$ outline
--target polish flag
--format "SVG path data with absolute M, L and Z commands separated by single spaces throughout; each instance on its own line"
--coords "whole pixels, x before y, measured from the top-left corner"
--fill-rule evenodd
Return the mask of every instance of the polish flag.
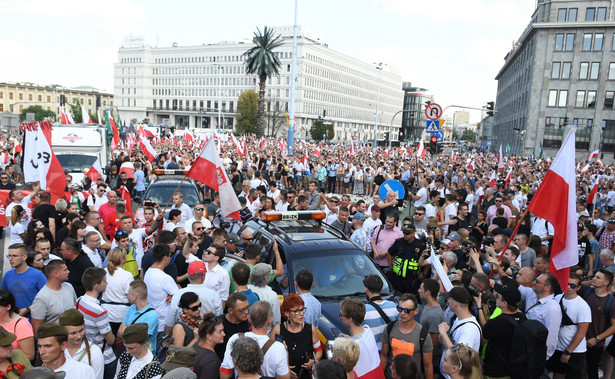
M 123 162 L 120 167 L 118 174 L 121 174 L 122 172 L 126 172 L 128 178 L 134 179 L 134 173 L 135 169 L 133 163 L 131 162 Z
M 103 126 L 102 116 L 99 109 L 98 111 L 97 109 L 98 123 L 101 126 Z
M 242 155 L 247 155 L 247 144 L 245 136 L 243 137 L 242 146 Z
M 587 198 L 586 203 L 587 204 L 593 204 L 595 201 L 595 197 L 597 193 L 599 184 L 599 178 L 596 178 L 596 180 Z
M 112 130 L 112 138 L 110 146 L 111 149 L 114 149 L 118 147 L 120 142 L 119 133 L 116 125 L 114 121 L 112 116 L 110 114 L 108 110 L 107 112 L 108 122 Z
M 157 156 L 158 155 L 155 150 L 146 138 L 141 138 L 139 141 L 139 146 L 143 153 L 147 156 L 149 161 L 152 162 Z
M 61 123 L 64 124 L 74 124 L 74 121 L 67 106 L 65 104 L 64 107 L 61 108 Z
M 192 133 L 188 131 L 185 131 L 184 136 L 184 137 L 186 141 L 186 145 L 188 146 L 188 143 L 193 144 L 194 142 L 194 137 Z
M 315 149 L 313 152 L 313 156 L 314 155 L 318 157 L 322 156 L 321 155 L 321 153 L 319 149 Z
M 421 140 L 418 145 L 416 153 L 417 153 L 417 157 L 421 158 L 425 158 L 425 150 L 423 140 Z M 411 154 L 410 150 L 409 153 Z
M 66 177 L 64 171 L 57 158 L 53 152 L 48 139 L 47 139 L 44 131 L 39 127 L 37 133 L 35 144 L 30 145 L 36 149 L 38 160 L 37 165 L 38 176 L 40 183 L 40 188 L 44 189 L 54 195 L 63 197 L 66 186 Z
M 590 166 L 589 162 L 588 164 L 587 164 L 581 169 L 581 173 L 583 173 L 587 172 Z
M 308 158 L 306 154 L 304 154 L 301 160 L 301 162 L 304 167 L 306 171 L 309 170 L 309 165 Z
M 82 113 L 82 123 L 87 124 L 92 124 L 93 122 L 90 117 L 89 114 L 83 104 L 80 104 Z
M 119 193 L 121 197 L 125 201 L 126 209 L 128 215 L 132 215 L 132 198 L 128 190 L 122 185 L 119 189 Z
M 589 155 L 587 159 L 588 160 L 590 160 L 594 158 L 598 158 L 599 154 L 599 150 L 596 150 L 589 154 Z
M 23 150 L 23 149 L 22 145 L 17 142 L 14 147 L 14 154 L 19 153 L 17 152 L 22 152 Z
M 513 172 L 512 167 L 507 174 L 505 181 L 504 189 L 505 188 L 509 187 L 508 186 L 509 180 L 511 179 L 512 175 L 512 170 Z
M 492 173 L 489 181 L 488 184 L 489 187 L 494 187 L 496 184 L 496 173 L 494 170 Z
M 466 167 L 466 168 L 471 170 L 475 170 L 475 165 L 474 161 L 471 161 Z
M 263 136 L 258 144 L 259 148 L 262 149 L 264 148 L 266 144 L 266 140 Z
M 355 155 L 355 150 L 353 141 L 351 139 L 350 147 L 350 151 L 349 153 L 351 157 L 354 157 Z M 388 153 L 387 154 L 388 156 Z
M 503 172 L 504 165 L 503 164 L 502 148 L 501 144 L 499 148 L 498 166 L 498 172 Z
M 241 220 L 239 213 L 241 206 L 224 169 L 218 152 L 216 151 L 214 139 L 209 139 L 200 154 L 194 162 L 186 175 L 204 184 L 220 194 L 220 200 L 221 216 Z
M 604 167 L 604 165 L 599 158 L 598 160 L 597 158 L 596 163 L 597 165 L 601 167 Z
M 241 144 L 239 142 L 236 137 L 232 134 L 230 134 L 230 137 L 231 141 L 235 146 L 239 155 L 244 155 Z
M 454 162 L 456 159 L 454 151 L 452 151 L 451 154 L 451 162 Z
M 91 179 L 92 183 L 96 183 L 98 179 L 103 177 L 103 171 L 99 159 L 96 159 L 96 160 L 86 174 L 87 177 Z
M 556 275 L 562 289 L 567 288 L 570 267 L 578 263 L 578 245 L 576 215 L 576 189 L 575 166 L 575 134 L 573 128 L 564 141 L 560 149 L 528 207 L 529 211 L 551 223 L 554 229 L 553 246 L 552 244 L 550 270 Z

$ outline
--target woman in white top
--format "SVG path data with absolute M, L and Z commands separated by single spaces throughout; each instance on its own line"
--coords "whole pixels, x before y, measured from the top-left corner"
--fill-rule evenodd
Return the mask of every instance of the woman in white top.
M 29 222 L 29 218 L 27 213 L 25 209 L 20 205 L 16 205 L 12 210 L 9 225 L 11 244 L 19 243 L 23 243 L 25 239 L 27 226 Z
M 108 261 L 107 266 L 105 269 L 108 286 L 102 296 L 102 307 L 107 311 L 110 325 L 114 334 L 116 334 L 130 306 L 128 298 L 129 285 L 133 280 L 133 275 L 121 267 L 126 263 L 126 254 L 121 248 L 113 248 L 109 253 L 107 257 Z

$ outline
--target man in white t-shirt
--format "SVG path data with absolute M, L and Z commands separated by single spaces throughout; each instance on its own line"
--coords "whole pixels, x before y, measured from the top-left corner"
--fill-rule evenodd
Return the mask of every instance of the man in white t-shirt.
M 12 202 L 6 206 L 5 213 L 7 219 L 11 217 L 11 213 L 14 206 L 21 205 L 26 211 L 31 218 L 32 210 L 29 206 L 32 198 L 37 194 L 40 189 L 40 185 L 37 181 L 33 186 L 32 192 L 28 196 L 23 196 L 22 190 L 13 190 L 9 192 L 9 197 Z
M 251 306 L 250 311 L 249 320 L 252 325 L 252 331 L 244 334 L 245 336 L 254 339 L 262 349 L 270 339 L 267 333 L 269 327 L 273 321 L 271 305 L 265 301 L 257 301 Z M 272 377 L 279 379 L 286 379 L 290 378 L 290 374 L 286 349 L 282 343 L 275 341 L 269 347 L 264 355 L 264 359 L 261 368 L 262 375 Z M 234 370 L 233 360 L 231 355 L 234 341 L 240 336 L 237 332 L 229 339 L 222 363 L 220 369 L 220 379 L 229 379 L 233 376 Z
M 145 272 L 144 279 L 148 289 L 148 301 L 155 310 L 158 316 L 159 323 L 158 327 L 157 350 L 159 356 L 163 356 L 167 353 L 161 346 L 165 323 L 165 316 L 169 310 L 172 297 L 178 289 L 176 283 L 170 275 L 166 274 L 163 270 L 168 266 L 171 261 L 171 251 L 168 245 L 164 244 L 158 244 L 154 246 L 152 253 L 154 264 Z
M 467 346 L 478 352 L 480 348 L 481 338 L 481 329 L 479 324 L 475 317 L 470 312 L 468 306 L 472 301 L 470 294 L 464 287 L 453 287 L 447 294 L 449 307 L 456 317 L 450 328 L 450 339 L 449 336 L 449 325 L 444 322 L 438 326 L 439 333 L 444 345 L 447 349 L 457 344 L 462 343 Z
M 580 288 L 582 278 L 578 274 L 572 273 L 568 279 L 568 285 L 565 293 L 554 297 L 557 303 L 562 302 L 563 309 L 562 314 L 562 322 L 559 331 L 558 340 L 555 352 L 548 361 L 546 366 L 548 370 L 554 372 L 554 378 L 580 378 L 585 377 L 586 371 L 586 353 L 587 349 L 586 340 L 586 336 L 589 325 L 592 321 L 591 310 L 589 306 L 577 292 Z
M 425 205 L 428 199 L 428 195 L 429 193 L 425 179 L 420 179 L 419 181 L 419 185 L 420 189 L 417 191 L 416 195 L 411 195 L 414 200 L 414 207 L 423 206 Z
M 99 208 L 104 204 L 108 202 L 106 193 L 107 187 L 105 184 L 101 183 L 96 186 L 96 192 L 95 192 L 89 196 L 86 203 L 90 211 L 94 211 L 98 212 Z
M 382 225 L 382 221 L 380 219 L 380 208 L 377 204 L 371 205 L 371 216 L 365 220 L 363 224 L 363 228 L 369 241 L 371 241 L 373 236 L 374 231 L 381 225 Z M 367 252 L 370 253 L 372 252 L 372 248 L 371 243 L 368 243 L 367 248 Z

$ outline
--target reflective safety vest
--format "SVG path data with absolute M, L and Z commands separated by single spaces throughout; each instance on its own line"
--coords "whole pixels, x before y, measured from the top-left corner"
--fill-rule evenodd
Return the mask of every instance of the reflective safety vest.
M 404 259 L 400 257 L 396 257 L 393 263 L 393 272 L 398 276 L 404 278 L 411 276 L 414 277 L 418 276 L 420 273 L 420 269 L 418 264 L 418 260 L 414 258 L 410 259 Z
M 134 257 L 134 247 L 130 246 L 126 255 L 126 262 L 123 266 L 123 269 L 131 273 L 132 274 L 134 279 L 136 280 L 140 279 L 140 275 L 138 265 Z

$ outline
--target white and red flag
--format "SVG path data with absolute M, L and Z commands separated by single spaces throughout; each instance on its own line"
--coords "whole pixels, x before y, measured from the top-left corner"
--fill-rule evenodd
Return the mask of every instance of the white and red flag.
M 321 153 L 319 149 L 318 148 L 313 151 L 313 155 L 316 155 L 314 156 L 320 157 L 321 155 Z
M 513 171 L 511 167 L 508 172 L 506 177 L 505 182 L 504 188 L 507 188 L 508 186 L 508 184 L 512 176 L 512 171 Z
M 472 161 L 474 160 L 470 161 L 466 167 L 467 169 L 471 170 L 475 170 L 476 167 L 474 161 Z
M 89 114 L 83 104 L 80 104 L 82 113 L 82 123 L 92 124 L 93 122 L 90 117 Z
M 134 174 L 135 170 L 134 166 L 132 162 L 128 161 L 129 162 L 123 162 L 120 167 L 118 174 L 120 174 L 124 171 L 126 173 L 128 178 L 134 179 Z
M 67 105 L 64 105 L 61 109 L 61 123 L 64 124 L 75 124 L 75 123 Z
M 494 170 L 492 173 L 489 181 L 488 184 L 489 187 L 494 187 L 496 184 L 496 173 Z
M 418 145 L 416 153 L 417 153 L 417 157 L 421 158 L 425 158 L 425 150 L 423 140 L 421 140 Z M 408 152 L 411 154 L 411 151 Z M 410 147 L 409 148 L 410 150 Z
M 503 164 L 502 147 L 502 145 L 501 144 L 499 148 L 498 165 L 498 172 L 503 172 L 504 165 Z
M 266 140 L 265 137 L 262 137 L 258 145 L 260 149 L 261 149 L 265 148 L 266 144 Z
M 354 157 L 355 155 L 355 150 L 353 141 L 351 139 L 350 145 L 350 149 L 349 153 L 351 157 Z M 387 154 L 388 156 L 388 153 Z
M 103 120 L 102 116 L 99 109 L 98 111 L 97 109 L 98 123 L 101 126 L 103 126 Z
M 96 159 L 96 160 L 86 174 L 87 177 L 91 179 L 92 183 L 96 183 L 98 179 L 103 177 L 103 171 L 99 159 Z
M 596 150 L 589 154 L 588 158 L 586 159 L 588 160 L 595 159 L 593 158 L 598 158 L 599 156 L 599 150 L 600 149 Z
M 132 213 L 132 198 L 128 190 L 122 185 L 119 189 L 119 193 L 121 197 L 125 202 L 127 213 L 127 214 L 131 215 Z
M 550 271 L 556 275 L 562 289 L 567 288 L 570 267 L 578 263 L 578 244 L 576 210 L 576 186 L 575 163 L 575 133 L 573 128 L 568 134 L 533 198 L 529 205 L 528 210 L 552 224 L 554 229 L 554 234 L 551 252 L 551 260 Z
M 600 159 L 597 159 L 596 162 L 597 165 L 601 167 L 604 167 L 603 161 L 602 163 Z
M 587 172 L 590 166 L 590 164 L 588 163 L 581 169 L 581 173 L 583 173 Z
M 593 186 L 587 198 L 586 203 L 587 204 L 593 204 L 595 201 L 596 195 L 598 191 L 599 181 L 599 177 L 597 177 Z
M 24 153 L 24 178 L 25 182 L 40 182 L 40 188 L 49 192 L 57 196 L 63 196 L 66 185 L 66 177 L 64 171 L 57 158 L 53 152 L 49 141 L 51 137 L 51 133 L 49 133 L 49 139 L 42 127 L 47 127 L 49 132 L 51 129 L 51 123 L 32 123 L 31 125 L 36 124 L 37 129 L 29 129 L 26 133 L 26 150 Z
M 158 154 L 146 138 L 141 138 L 139 141 L 139 146 L 143 153 L 147 156 L 149 161 L 151 162 L 156 158 Z
M 241 209 L 239 201 L 233 189 L 230 181 L 224 169 L 218 152 L 216 151 L 214 139 L 209 139 L 200 154 L 194 162 L 186 175 L 187 176 L 204 184 L 220 194 L 220 207 L 222 216 L 240 220 L 239 210 Z
M 453 162 L 455 162 L 456 159 L 454 150 L 452 150 L 451 155 L 450 161 Z
M 120 142 L 119 132 L 114 120 L 109 111 L 107 111 L 108 122 L 110 127 L 112 131 L 112 137 L 110 145 L 110 148 L 113 149 L 117 148 L 119 146 Z

